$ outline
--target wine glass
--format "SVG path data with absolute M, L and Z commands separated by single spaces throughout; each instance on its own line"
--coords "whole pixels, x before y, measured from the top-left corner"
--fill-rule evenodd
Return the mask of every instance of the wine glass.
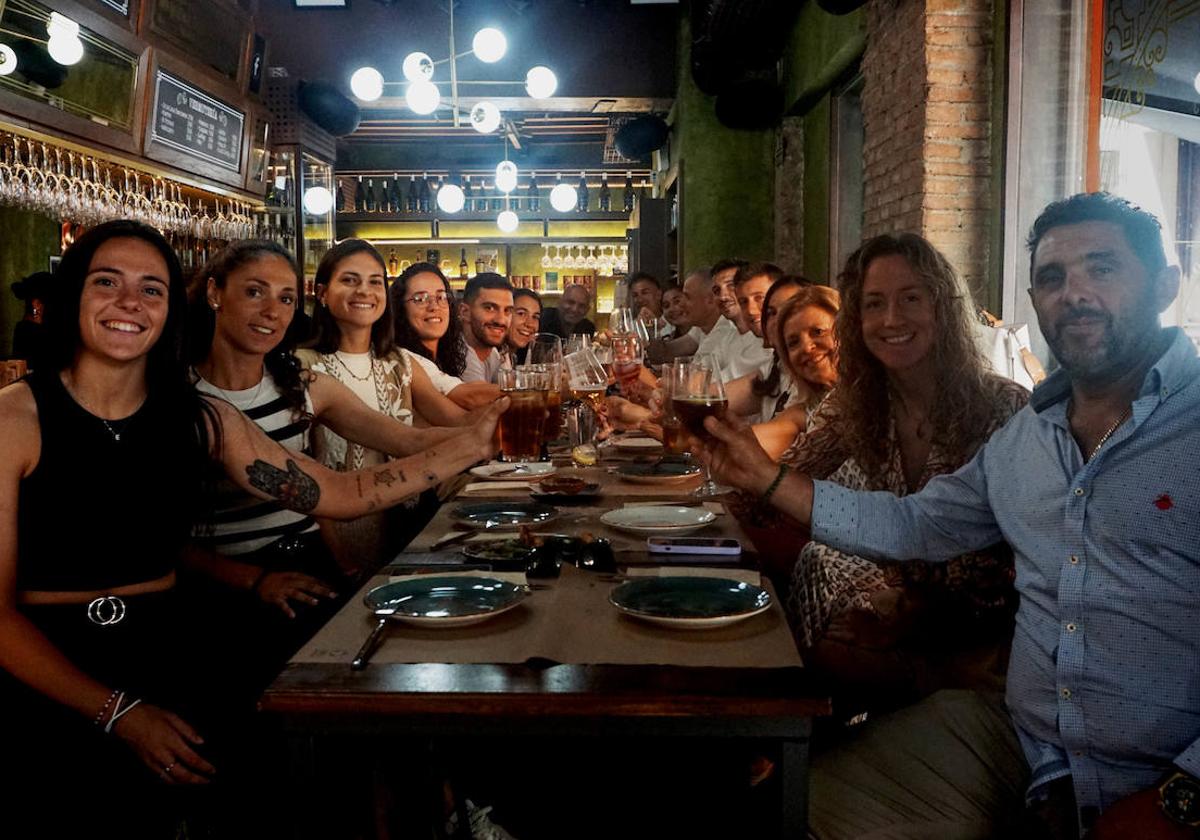
M 555 254 L 552 260 L 553 267 L 556 269 L 560 269 L 564 267 L 565 263 L 562 254 L 562 245 L 555 245 Z
M 705 417 L 713 416 L 723 419 L 726 413 L 728 404 L 721 377 L 721 367 L 715 354 L 699 354 L 688 359 L 678 359 L 670 371 L 671 380 L 670 389 L 672 409 L 685 430 L 695 438 L 711 441 L 711 436 L 704 427 Z M 729 493 L 730 488 L 720 487 L 713 482 L 710 470 L 705 466 L 705 483 L 691 495 L 703 498 Z
M 585 333 L 576 333 L 567 338 L 565 349 L 565 353 L 570 354 L 578 351 L 592 348 L 594 344 L 592 336 Z
M 639 377 L 642 369 L 644 348 L 642 340 L 635 334 L 629 333 L 613 336 L 611 344 L 612 358 L 612 371 L 625 396 L 633 399 L 629 392 L 629 388 Z
M 541 265 L 543 269 L 549 269 L 552 265 L 552 260 L 549 254 L 549 249 L 551 246 L 547 244 L 543 244 L 544 253 L 541 259 Z
M 576 400 L 587 400 L 594 412 L 599 413 L 603 407 L 608 381 L 608 376 L 592 347 L 565 354 L 563 358 L 568 384 L 572 398 Z
M 577 246 L 570 246 L 567 250 L 567 255 L 564 259 L 563 264 L 565 268 L 575 268 L 577 263 L 574 251 L 577 250 Z

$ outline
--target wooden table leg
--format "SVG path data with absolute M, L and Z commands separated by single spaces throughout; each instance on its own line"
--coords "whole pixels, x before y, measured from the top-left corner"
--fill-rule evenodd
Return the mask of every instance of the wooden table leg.
M 781 839 L 786 840 L 804 840 L 807 836 L 808 762 L 809 745 L 807 739 L 788 739 L 781 742 L 780 785 L 781 807 Z

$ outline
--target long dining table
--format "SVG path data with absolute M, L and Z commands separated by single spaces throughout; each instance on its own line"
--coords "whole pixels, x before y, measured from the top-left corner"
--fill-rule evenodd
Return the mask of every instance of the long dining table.
M 363 749 L 378 751 L 380 738 L 497 737 L 517 741 L 526 737 L 595 739 L 620 737 L 660 741 L 680 738 L 770 743 L 778 758 L 778 836 L 792 838 L 806 836 L 808 748 L 812 718 L 830 713 L 830 699 L 815 686 L 804 668 L 771 583 L 757 572 L 756 558 L 736 521 L 720 501 L 701 501 L 690 496 L 700 479 L 664 485 L 633 484 L 613 472 L 622 463 L 654 456 L 609 445 L 599 465 L 583 469 L 559 462 L 558 471 L 599 484 L 599 497 L 557 506 L 557 518 L 537 531 L 610 541 L 616 561 L 617 572 L 599 573 L 564 565 L 557 579 L 530 581 L 529 594 L 518 608 L 470 627 L 434 628 L 392 623 L 366 667 L 353 671 L 350 663 L 377 621 L 362 599 L 373 587 L 421 573 L 487 574 L 456 545 L 435 551 L 434 545 L 456 532 L 455 507 L 474 501 L 529 501 L 532 484 L 462 478 L 451 497 L 403 553 L 371 579 L 288 663 L 261 698 L 260 709 L 280 722 L 292 745 L 294 773 L 315 774 L 311 757 L 320 738 L 363 739 Z M 607 602 L 613 587 L 639 576 L 721 576 L 759 584 L 773 596 L 769 610 L 727 627 L 699 630 L 655 626 L 621 614 Z M 702 505 L 717 514 L 713 522 L 694 536 L 736 538 L 748 550 L 717 565 L 711 560 L 648 554 L 645 537 L 615 530 L 600 522 L 602 512 L 627 506 L 664 504 Z M 494 538 L 481 533 L 467 542 Z

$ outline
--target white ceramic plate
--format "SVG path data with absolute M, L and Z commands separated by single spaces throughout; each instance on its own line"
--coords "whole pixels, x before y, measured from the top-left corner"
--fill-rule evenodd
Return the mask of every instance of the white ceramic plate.
M 657 451 L 663 449 L 663 444 L 655 439 L 648 437 L 636 437 L 632 438 L 622 438 L 615 441 L 614 445 L 618 450 L 636 452 L 644 452 Z
M 505 481 L 537 481 L 554 474 L 557 470 L 553 464 L 544 462 L 511 463 L 495 461 L 469 469 L 470 475 L 486 480 Z
M 483 622 L 518 606 L 528 594 L 528 589 L 506 581 L 485 577 L 416 576 L 375 587 L 364 596 L 364 605 L 378 617 L 387 617 L 394 621 L 420 626 L 441 627 L 457 627 Z
M 714 521 L 716 517 L 712 512 L 703 508 L 680 506 L 640 506 L 610 510 L 601 515 L 601 522 L 618 530 L 639 535 L 660 536 L 679 536 L 698 531 Z

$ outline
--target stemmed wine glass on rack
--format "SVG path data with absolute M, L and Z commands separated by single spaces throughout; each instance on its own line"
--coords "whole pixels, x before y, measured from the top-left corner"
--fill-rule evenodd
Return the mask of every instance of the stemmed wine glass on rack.
M 721 369 L 716 354 L 699 354 L 690 358 L 678 359 L 670 369 L 670 389 L 672 410 L 685 430 L 694 437 L 703 441 L 713 438 L 704 427 L 705 418 L 713 416 L 724 419 L 728 404 L 721 377 Z M 713 482 L 710 470 L 705 466 L 705 483 L 691 494 L 697 497 L 710 497 L 729 492 L 730 488 L 718 486 Z

